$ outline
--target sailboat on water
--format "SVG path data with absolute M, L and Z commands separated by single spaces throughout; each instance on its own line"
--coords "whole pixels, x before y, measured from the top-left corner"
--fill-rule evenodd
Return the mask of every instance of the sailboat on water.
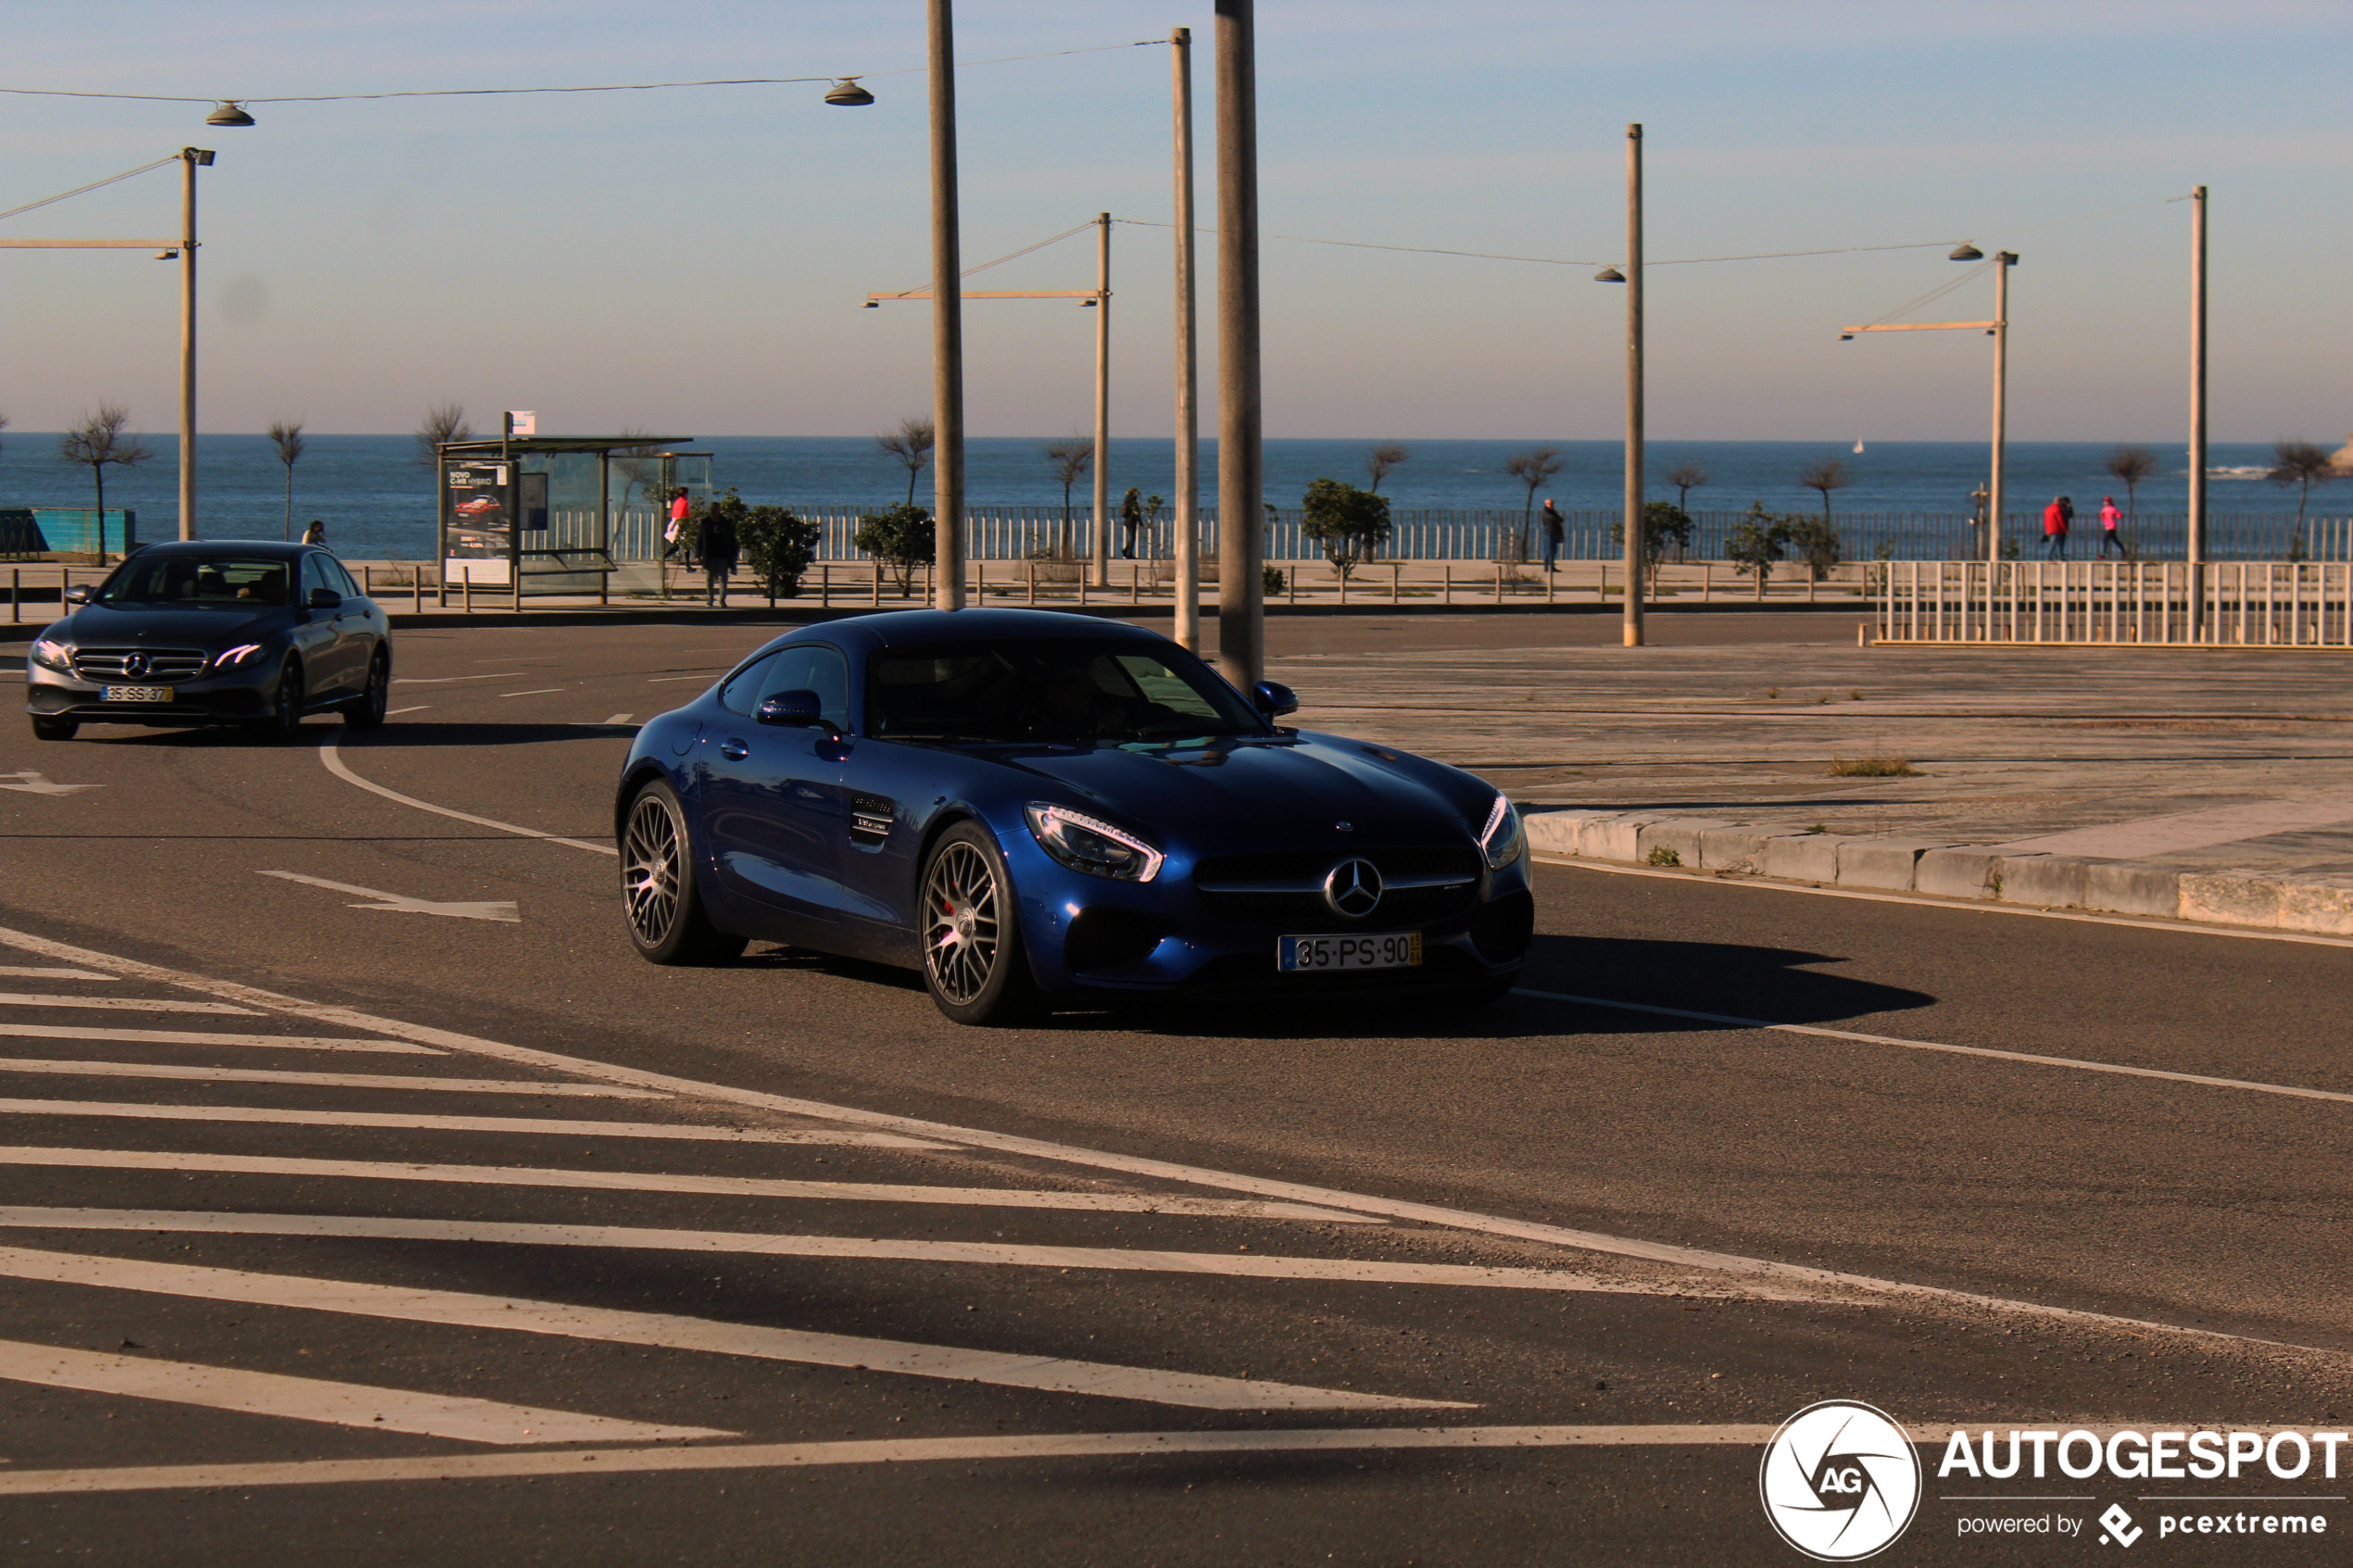
M 1865 451 L 1865 445 L 1863 440 L 1858 437 L 1856 442 L 1853 450 L 1855 455 L 1862 455 Z

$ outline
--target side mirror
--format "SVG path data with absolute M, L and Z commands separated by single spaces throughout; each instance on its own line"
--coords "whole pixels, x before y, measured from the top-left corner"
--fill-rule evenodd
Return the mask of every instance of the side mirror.
M 314 609 L 333 609 L 340 607 L 344 601 L 343 596 L 333 589 L 326 587 L 315 587 L 309 591 L 306 600 L 307 608 Z
M 66 604 L 80 606 L 88 604 L 92 597 L 92 589 L 86 585 L 73 585 L 66 591 L 64 597 Z
M 839 729 L 823 716 L 821 698 L 813 690 L 784 691 L 764 700 L 759 706 L 755 717 L 760 724 L 790 727 L 822 727 L 831 735 L 838 735 Z
M 1252 706 L 1268 718 L 1277 718 L 1296 712 L 1299 705 L 1296 696 L 1290 688 L 1273 682 L 1259 682 L 1254 684 L 1251 694 Z

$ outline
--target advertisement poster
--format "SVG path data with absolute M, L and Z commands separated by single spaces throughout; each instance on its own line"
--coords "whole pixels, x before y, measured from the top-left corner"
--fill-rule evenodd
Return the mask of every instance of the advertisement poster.
M 510 502 L 513 464 L 496 460 L 462 460 L 447 464 L 441 523 L 446 580 L 505 585 L 510 583 L 515 560 L 515 539 Z

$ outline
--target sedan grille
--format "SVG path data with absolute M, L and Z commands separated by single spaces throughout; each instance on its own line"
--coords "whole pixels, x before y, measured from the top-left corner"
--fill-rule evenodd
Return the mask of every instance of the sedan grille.
M 83 679 L 96 681 L 170 682 L 191 679 L 205 670 L 208 656 L 199 649 L 121 647 L 105 648 L 84 647 L 75 650 L 72 660 L 76 673 Z
M 1385 890 L 1378 906 L 1360 922 L 1347 922 L 1353 928 L 1381 929 L 1428 924 L 1466 915 L 1477 900 L 1479 863 L 1476 850 L 1466 847 L 1290 850 L 1210 858 L 1197 865 L 1193 881 L 1204 905 L 1214 916 L 1239 923 L 1304 929 L 1328 927 L 1342 920 L 1322 897 L 1325 875 L 1340 860 L 1358 857 L 1371 861 L 1380 872 Z

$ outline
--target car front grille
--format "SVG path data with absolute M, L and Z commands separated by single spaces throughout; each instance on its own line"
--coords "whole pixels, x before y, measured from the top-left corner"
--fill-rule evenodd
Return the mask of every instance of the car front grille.
M 1193 881 L 1205 907 L 1217 917 L 1239 923 L 1304 929 L 1330 928 L 1338 922 L 1353 929 L 1385 929 L 1428 924 L 1462 916 L 1472 908 L 1478 895 L 1478 858 L 1471 847 L 1288 850 L 1206 859 L 1196 867 Z M 1384 894 L 1372 913 L 1359 921 L 1336 914 L 1322 896 L 1323 880 L 1336 863 L 1354 857 L 1368 859 L 1381 872 Z
M 75 650 L 72 660 L 76 673 L 85 680 L 142 683 L 172 682 L 193 678 L 205 669 L 208 657 L 199 649 L 122 647 L 85 647 Z M 146 660 L 144 671 L 134 674 L 124 666 L 135 657 Z

